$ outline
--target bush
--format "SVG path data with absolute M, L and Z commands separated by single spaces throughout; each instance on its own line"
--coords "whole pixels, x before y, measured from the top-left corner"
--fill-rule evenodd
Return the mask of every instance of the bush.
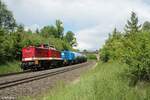
M 113 35 L 109 35 L 109 38 L 106 42 L 102 49 L 100 49 L 100 54 L 99 52 L 100 56 L 100 59 L 104 62 L 108 62 L 110 60 L 120 60 L 121 56 L 122 57 L 124 45 L 123 47 L 123 35 L 119 32 L 116 33 L 111 34 Z
M 136 80 L 150 80 L 150 39 L 149 41 L 150 34 L 147 32 L 141 32 L 139 33 L 138 33 L 132 37 L 129 38 L 128 41 L 125 42 L 125 44 L 128 44 L 125 49 L 124 56 L 123 58 L 125 63 L 129 65 L 129 72 L 130 72 L 132 77 L 135 77 Z
M 113 37 L 109 38 L 104 46 L 100 51 L 100 57 L 103 62 L 106 62 L 110 60 L 115 60 L 123 62 L 129 65 L 128 70 L 128 74 L 131 78 L 133 81 L 144 80 L 150 80 L 150 38 L 149 40 L 150 35 L 149 32 L 139 32 L 135 34 L 133 34 L 127 37 L 122 35 L 124 37 L 119 39 L 115 39 L 115 37 L 111 36 Z

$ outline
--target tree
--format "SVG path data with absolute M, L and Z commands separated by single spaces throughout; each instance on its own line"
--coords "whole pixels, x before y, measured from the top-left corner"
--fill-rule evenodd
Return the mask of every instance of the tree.
M 76 39 L 73 32 L 72 31 L 68 31 L 66 34 L 65 38 L 70 45 L 73 46 L 76 44 Z
M 135 13 L 133 12 L 132 11 L 131 19 L 127 24 L 125 28 L 126 28 L 126 34 L 125 36 L 119 32 L 115 29 L 114 30 L 111 36 L 110 34 L 109 37 L 105 44 L 100 51 L 100 57 L 103 62 L 106 62 L 110 60 L 116 60 L 119 62 L 120 62 L 124 63 L 128 65 L 128 69 L 126 71 L 127 74 L 131 80 L 130 83 L 130 85 L 135 85 L 136 82 L 144 80 L 149 81 L 150 79 L 150 54 L 150 41 L 149 37 L 150 37 L 149 31 L 150 27 L 150 23 L 149 22 L 145 22 L 142 28 L 143 31 L 140 31 L 140 25 L 138 25 L 138 18 L 137 18 Z
M 6 5 L 2 2 L 1 1 L 1 0 L 0 1 L 0 28 L 2 28 L 8 31 L 14 31 L 15 27 L 16 27 L 16 23 L 14 18 L 12 12 L 7 9 Z
M 139 32 L 139 31 L 141 27 L 141 25 L 138 25 L 138 18 L 135 12 L 132 12 L 130 19 L 131 20 L 128 20 L 126 25 L 125 26 L 125 32 L 128 34 L 126 35 L 133 34 Z
M 17 32 L 24 32 L 24 25 L 21 24 L 17 26 Z
M 115 27 L 112 33 L 115 37 L 117 34 L 117 29 Z
M 41 31 L 40 31 L 43 36 L 47 38 L 52 36 L 56 38 L 61 38 L 62 40 L 64 33 L 64 29 L 63 24 L 60 20 L 56 20 L 55 26 L 51 25 L 52 26 L 46 26 L 41 29 Z
M 144 22 L 144 23 L 142 27 L 142 30 L 145 31 L 150 31 L 150 22 L 148 21 Z
M 37 34 L 39 34 L 40 33 L 38 27 L 35 32 Z
M 58 20 L 56 20 L 56 24 L 55 22 L 56 26 L 57 33 L 59 38 L 63 38 L 64 33 L 64 29 L 62 21 Z
M 57 33 L 57 31 L 55 27 L 53 26 L 46 26 L 41 29 L 41 33 L 44 37 L 49 38 L 47 37 L 52 37 L 52 36 L 56 38 L 59 37 Z
M 74 37 L 74 33 L 71 31 L 69 31 L 67 32 L 65 37 L 68 43 L 71 43 L 73 41 Z
M 117 31 L 117 27 L 116 29 L 115 27 L 112 33 L 112 37 L 115 39 L 120 39 L 122 36 L 121 32 Z
M 20 60 L 21 60 L 21 51 L 22 47 L 21 42 L 22 42 L 24 37 L 23 38 L 23 33 L 21 32 L 14 32 L 16 33 L 12 33 L 10 38 L 12 39 L 14 44 L 13 43 L 13 48 L 14 52 L 12 52 L 12 53 L 15 58 L 15 59 Z
M 0 29 L 0 48 L 1 46 L 0 51 L 0 63 L 2 61 L 5 54 L 5 51 L 3 47 L 5 46 L 3 45 L 4 43 L 5 38 L 4 40 L 5 33 L 4 30 Z

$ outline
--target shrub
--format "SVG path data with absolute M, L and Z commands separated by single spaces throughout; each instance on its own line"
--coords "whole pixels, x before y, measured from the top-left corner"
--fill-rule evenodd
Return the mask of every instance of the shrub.
M 110 60 L 115 60 L 120 61 L 125 63 L 129 66 L 128 69 L 128 74 L 134 82 L 140 80 L 150 80 L 150 38 L 149 40 L 150 35 L 149 32 L 139 32 L 135 34 L 133 34 L 127 37 L 125 36 L 122 38 L 116 40 L 114 37 L 109 38 L 104 46 L 100 51 L 100 57 L 103 62 L 106 62 Z
M 130 37 L 130 38 L 126 40 L 129 40 L 124 43 L 127 44 L 124 52 L 124 56 L 123 58 L 125 63 L 129 65 L 129 71 L 132 77 L 133 77 L 137 80 L 150 80 L 150 39 L 149 41 L 150 34 L 147 32 L 140 32 L 133 36 L 135 37 Z

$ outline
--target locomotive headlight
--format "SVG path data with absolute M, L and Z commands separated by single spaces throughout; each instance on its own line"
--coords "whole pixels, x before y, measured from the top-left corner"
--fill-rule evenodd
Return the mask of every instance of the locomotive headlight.
M 39 64 L 39 61 L 37 60 L 35 60 L 35 64 Z
M 64 62 L 66 63 L 67 61 L 65 58 Z
M 63 56 L 66 54 L 62 53 L 60 54 Z

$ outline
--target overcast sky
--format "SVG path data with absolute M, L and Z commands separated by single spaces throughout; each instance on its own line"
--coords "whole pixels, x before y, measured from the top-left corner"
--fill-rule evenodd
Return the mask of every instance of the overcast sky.
M 119 31 L 123 30 L 124 24 L 125 26 L 126 21 L 130 16 L 131 11 L 132 11 L 136 12 L 139 17 L 140 23 L 142 23 L 147 20 L 150 21 L 150 4 L 149 0 L 1 0 L 3 1 L 7 4 L 8 8 L 12 11 L 18 23 L 22 23 L 27 27 L 25 28 L 30 28 L 34 30 L 36 28 L 40 28 L 46 25 L 49 25 L 54 24 L 56 19 L 61 19 L 64 23 L 65 31 L 71 30 L 76 33 L 76 36 L 78 44 L 78 48 L 81 49 L 95 50 L 101 48 L 108 36 L 108 33 L 112 32 L 112 30 L 116 27 Z

